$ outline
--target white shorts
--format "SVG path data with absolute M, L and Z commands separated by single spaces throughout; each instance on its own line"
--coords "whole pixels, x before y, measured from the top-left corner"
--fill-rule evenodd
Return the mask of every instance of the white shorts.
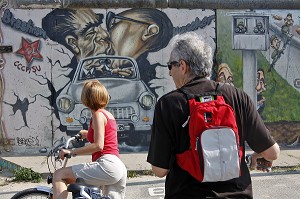
M 116 155 L 106 154 L 101 157 L 95 162 L 78 164 L 71 167 L 74 175 L 78 178 L 79 177 L 84 179 L 86 183 L 92 185 L 97 186 L 101 188 L 104 195 L 108 196 L 112 199 L 124 199 L 125 197 L 126 182 L 127 176 L 127 170 L 124 164 Z

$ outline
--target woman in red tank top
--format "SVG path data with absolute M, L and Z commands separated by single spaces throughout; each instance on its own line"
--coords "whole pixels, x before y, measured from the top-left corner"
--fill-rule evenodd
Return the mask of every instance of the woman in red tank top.
M 103 187 L 103 191 L 104 195 L 109 197 L 112 199 L 121 199 L 125 198 L 125 192 L 127 173 L 126 167 L 119 158 L 116 121 L 112 114 L 104 109 L 109 101 L 109 95 L 105 87 L 98 80 L 85 81 L 82 92 L 81 97 L 82 103 L 90 109 L 92 113 L 92 117 L 90 122 L 90 126 L 88 130 L 81 130 L 80 133 L 83 139 L 86 138 L 91 143 L 82 147 L 70 150 L 64 149 L 60 151 L 60 157 L 63 161 L 65 154 L 70 154 L 73 156 L 79 155 L 92 154 L 92 162 L 75 165 L 57 170 L 54 174 L 53 181 L 53 188 L 54 198 L 67 198 L 68 193 L 66 189 L 66 185 L 74 182 L 79 177 L 84 179 L 89 184 Z

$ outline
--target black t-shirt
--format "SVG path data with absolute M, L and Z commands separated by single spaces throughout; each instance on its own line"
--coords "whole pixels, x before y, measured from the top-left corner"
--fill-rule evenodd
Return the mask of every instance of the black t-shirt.
M 183 128 L 182 126 L 186 121 L 189 115 L 189 109 L 186 97 L 181 91 L 175 90 L 161 97 L 156 104 L 154 116 L 150 146 L 147 160 L 151 165 L 170 170 L 166 178 L 165 189 L 165 198 L 179 199 L 220 198 L 252 198 L 252 188 L 250 174 L 245 161 L 245 157 L 242 157 L 241 170 L 242 175 L 238 178 L 222 182 L 209 182 L 201 183 L 194 178 L 187 172 L 183 170 L 177 165 L 175 155 L 189 149 L 190 145 L 188 129 L 189 124 Z M 251 149 L 259 153 L 271 147 L 275 142 L 258 114 L 254 105 L 248 95 L 244 92 L 232 86 L 224 84 L 221 89 L 222 94 L 225 100 L 234 110 L 238 127 L 241 144 L 243 147 L 245 156 L 245 140 Z M 213 91 L 216 89 L 217 83 L 213 81 L 202 78 L 197 78 L 184 86 L 184 88 L 194 94 Z

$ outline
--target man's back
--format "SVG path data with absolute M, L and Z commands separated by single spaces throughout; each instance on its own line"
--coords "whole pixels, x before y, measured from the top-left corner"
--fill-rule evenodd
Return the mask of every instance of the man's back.
M 147 161 L 152 165 L 152 170 L 157 176 L 162 177 L 167 175 L 166 182 L 166 198 L 192 199 L 195 198 L 252 198 L 252 190 L 250 174 L 246 164 L 244 155 L 245 145 L 245 140 L 256 153 L 251 154 L 253 164 L 250 166 L 253 167 L 257 158 L 263 157 L 269 160 L 274 160 L 278 158 L 279 152 L 279 148 L 266 128 L 249 97 L 242 91 L 227 85 L 223 85 L 221 91 L 225 100 L 234 110 L 238 128 L 238 133 L 240 140 L 240 145 L 243 149 L 243 155 L 241 158 L 241 176 L 224 182 L 202 182 L 198 181 L 187 172 L 182 170 L 176 163 L 176 154 L 180 154 L 187 150 L 191 150 L 188 125 L 181 127 L 187 120 L 190 113 L 187 99 L 183 93 L 177 90 L 169 93 L 160 98 L 156 105 L 153 122 L 152 134 Z M 168 64 L 169 74 L 172 78 L 177 89 L 183 88 L 194 94 L 205 92 L 210 92 L 216 89 L 217 83 L 206 79 L 210 77 L 213 63 L 213 53 L 211 48 L 195 33 L 189 32 L 184 34 L 174 36 L 171 43 L 172 49 Z
M 252 194 L 251 181 L 249 171 L 243 157 L 242 156 L 241 169 L 241 176 L 235 179 L 223 182 L 215 182 L 201 183 L 194 178 L 188 173 L 179 167 L 175 160 L 175 155 L 183 152 L 190 148 L 189 139 L 188 127 L 183 128 L 181 125 L 185 122 L 189 114 L 187 100 L 184 94 L 177 90 L 168 94 L 160 99 L 156 108 L 160 112 L 165 113 L 169 112 L 173 114 L 159 115 L 155 115 L 153 127 L 154 127 L 155 135 L 165 137 L 164 132 L 169 133 L 170 139 L 170 143 L 165 143 L 159 150 L 163 153 L 162 156 L 166 156 L 165 160 L 170 156 L 172 156 L 171 161 L 168 165 L 159 165 L 165 163 L 158 160 L 151 154 L 152 150 L 152 145 L 150 145 L 148 160 L 151 164 L 164 168 L 169 167 L 170 171 L 166 180 L 166 198 L 196 198 L 209 196 L 212 197 L 225 197 L 233 194 L 239 198 L 251 198 Z M 236 114 L 238 128 L 241 142 L 240 144 L 244 149 L 247 136 L 253 140 L 262 139 L 259 132 L 253 135 L 251 135 L 253 128 L 248 129 L 251 131 L 246 131 L 245 125 L 251 127 L 251 125 L 247 124 L 248 120 L 254 122 L 255 126 L 259 127 L 260 131 L 264 132 L 262 121 L 256 122 L 258 117 L 255 110 L 254 106 L 246 95 L 232 86 L 224 85 L 221 91 L 226 102 L 232 106 Z M 182 87 L 191 92 L 198 93 L 212 91 L 216 89 L 216 82 L 202 78 L 193 81 Z M 258 149 L 267 148 L 273 145 L 274 141 L 268 137 L 263 142 L 263 146 L 257 147 Z M 172 150 L 165 153 L 162 152 L 168 145 Z M 160 124 L 168 121 L 167 120 L 171 121 L 163 125 Z M 174 126 L 174 124 L 178 124 L 171 129 L 167 127 Z M 256 146 L 257 143 L 252 143 Z M 251 108 L 245 109 L 250 106 Z M 165 159 L 161 157 L 160 159 Z

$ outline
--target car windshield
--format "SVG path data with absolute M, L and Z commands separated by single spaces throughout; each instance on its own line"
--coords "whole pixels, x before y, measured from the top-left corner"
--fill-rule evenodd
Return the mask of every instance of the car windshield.
M 100 57 L 102 58 L 98 58 L 88 59 L 83 61 L 80 67 L 81 67 L 79 73 L 78 80 L 83 80 L 99 78 L 117 78 L 132 79 L 136 78 L 137 74 L 136 67 L 132 61 L 128 59 L 116 58 L 110 58 Z

